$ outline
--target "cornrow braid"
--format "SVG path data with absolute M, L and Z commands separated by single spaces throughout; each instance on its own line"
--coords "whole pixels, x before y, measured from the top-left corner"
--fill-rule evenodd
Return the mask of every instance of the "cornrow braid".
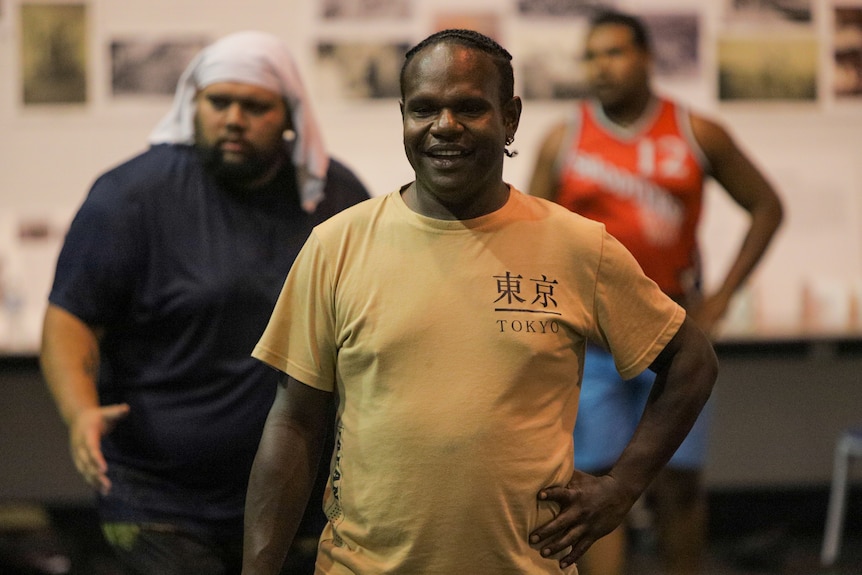
M 478 50 L 491 56 L 500 77 L 500 95 L 503 103 L 510 101 L 514 96 L 514 75 L 511 62 L 512 56 L 509 52 L 492 39 L 476 31 L 467 29 L 446 29 L 432 34 L 411 48 L 406 54 L 400 73 L 401 96 L 404 97 L 405 71 L 415 55 L 428 47 L 447 42 L 455 43 Z

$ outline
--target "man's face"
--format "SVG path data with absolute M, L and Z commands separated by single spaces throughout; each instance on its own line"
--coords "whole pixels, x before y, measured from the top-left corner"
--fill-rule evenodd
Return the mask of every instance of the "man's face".
M 241 83 L 225 82 L 212 84 L 200 90 L 196 96 L 195 135 L 196 146 L 204 152 L 207 164 L 219 178 L 234 184 L 252 186 L 267 182 L 284 162 L 283 145 L 283 133 L 290 125 L 289 115 L 281 95 L 260 87 Z
M 504 104 L 500 100 L 500 76 L 491 58 L 482 52 L 456 43 L 445 42 L 431 46 L 416 54 L 405 72 L 404 99 L 401 105 L 405 153 L 416 173 L 416 186 L 423 196 L 442 206 L 460 207 L 481 202 L 483 197 L 498 194 L 502 183 L 503 153 L 507 137 L 513 137 L 517 128 L 521 102 L 516 98 Z
M 634 43 L 632 32 L 627 26 L 616 24 L 605 24 L 594 28 L 587 38 L 585 56 L 585 65 L 589 84 L 595 97 L 606 107 L 626 104 L 628 99 L 645 93 L 648 89 L 650 64 L 651 60 L 650 55 Z

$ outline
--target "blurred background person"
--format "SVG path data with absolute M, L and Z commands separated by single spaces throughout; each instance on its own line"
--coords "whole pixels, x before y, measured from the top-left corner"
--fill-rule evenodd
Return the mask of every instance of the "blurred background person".
M 291 54 L 277 37 L 251 31 L 229 35 L 199 52 L 180 78 L 172 108 L 151 134 L 149 150 L 99 176 L 72 222 L 59 258 L 44 320 L 41 359 L 42 372 L 69 431 L 71 454 L 79 473 L 95 489 L 102 530 L 128 573 L 171 575 L 224 575 L 240 573 L 244 502 L 249 472 L 277 385 L 277 373 L 251 357 L 251 352 L 270 315 L 288 270 L 313 226 L 346 207 L 368 198 L 367 190 L 347 167 L 327 155 L 315 117 Z M 325 521 L 318 501 L 308 505 L 302 532 L 315 541 Z M 288 571 L 300 574 L 311 568 L 295 564 Z
M 773 187 L 719 123 L 689 111 L 684 105 L 656 94 L 651 86 L 652 54 L 647 30 L 639 18 L 616 12 L 603 12 L 592 20 L 585 43 L 585 68 L 592 98 L 578 102 L 571 117 L 552 127 L 542 144 L 530 184 L 530 194 L 550 199 L 578 213 L 600 222 L 632 252 L 648 276 L 682 306 L 707 334 L 714 334 L 733 297 L 762 257 L 783 220 L 782 205 Z M 668 574 L 699 574 L 706 544 L 707 504 L 702 482 L 710 410 L 709 403 L 687 438 L 646 494 L 654 510 L 661 558 Z M 628 441 L 644 407 L 655 376 L 649 371 L 629 381 L 622 380 L 606 350 L 591 345 L 587 355 L 575 436 L 575 467 L 594 474 L 606 474 Z M 711 176 L 751 218 L 735 258 L 714 293 L 703 293 L 696 235 L 701 212 L 705 179 Z M 624 525 L 597 542 L 579 563 L 585 575 L 615 575 L 625 573 L 626 529 Z

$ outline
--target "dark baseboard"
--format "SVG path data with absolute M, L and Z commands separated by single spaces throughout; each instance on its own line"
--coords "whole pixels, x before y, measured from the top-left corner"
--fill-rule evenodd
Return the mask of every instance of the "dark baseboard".
M 790 535 L 815 536 L 822 534 L 824 529 L 829 499 L 829 486 L 817 487 L 714 489 L 709 491 L 709 529 L 711 537 L 722 538 L 734 538 L 757 532 L 780 530 Z M 845 534 L 862 534 L 862 485 L 853 485 L 848 491 L 844 525 Z

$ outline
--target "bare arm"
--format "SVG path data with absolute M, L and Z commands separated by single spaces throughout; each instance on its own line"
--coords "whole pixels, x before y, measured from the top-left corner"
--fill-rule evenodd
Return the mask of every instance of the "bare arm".
M 77 469 L 90 485 L 104 492 L 110 490 L 110 483 L 106 476 L 107 467 L 101 451 L 101 437 L 112 429 L 116 421 L 127 414 L 129 408 L 126 404 L 100 407 L 96 383 L 100 359 L 99 348 L 99 330 L 88 325 L 62 308 L 49 304 L 44 318 L 40 364 L 43 376 L 61 415 L 69 430 L 70 452 Z
M 333 395 L 308 386 L 286 375 L 278 390 L 267 420 L 251 472 L 245 510 L 245 530 L 242 575 L 275 575 L 279 573 L 290 545 L 295 535 L 313 487 L 330 419 L 328 409 Z
M 565 123 L 560 123 L 552 128 L 541 145 L 530 183 L 529 191 L 530 195 L 554 201 L 558 191 L 558 178 L 556 162 L 567 129 Z
M 677 333 L 651 366 L 657 376 L 644 412 L 632 438 L 609 473 L 599 478 L 576 470 L 567 486 L 550 487 L 540 492 L 539 497 L 560 504 L 560 513 L 556 518 L 533 532 L 530 542 L 546 556 L 554 555 L 570 547 L 568 554 L 559 561 L 563 567 L 572 564 L 599 538 L 610 532 L 620 524 L 633 504 L 674 453 L 685 437 L 708 399 L 717 376 L 717 360 L 709 340 L 688 317 Z
M 691 314 L 706 333 L 710 333 L 726 312 L 732 297 L 759 262 L 780 225 L 783 218 L 783 207 L 774 189 L 764 176 L 735 143 L 730 136 L 720 125 L 698 116 L 692 116 L 692 128 L 695 136 L 712 166 L 714 176 L 736 203 L 750 214 L 750 225 L 735 258 L 716 292 L 706 296 L 702 304 L 691 309 Z

